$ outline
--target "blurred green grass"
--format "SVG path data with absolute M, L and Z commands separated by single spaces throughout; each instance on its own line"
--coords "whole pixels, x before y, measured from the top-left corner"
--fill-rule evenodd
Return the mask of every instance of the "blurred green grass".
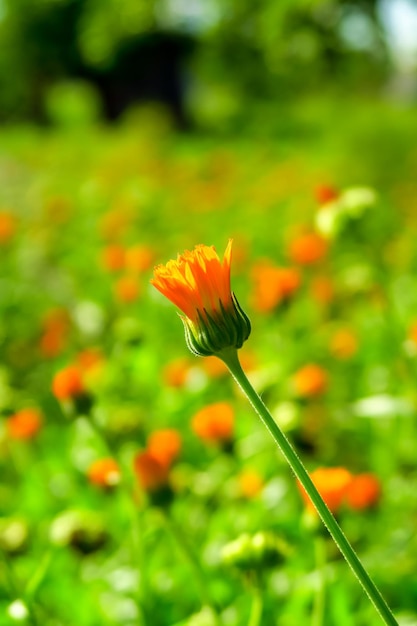
M 320 584 L 313 549 L 318 536 L 305 527 L 304 506 L 289 471 L 229 379 L 208 374 L 203 360 L 188 356 L 176 312 L 149 286 L 152 266 L 138 272 L 109 271 L 102 257 L 109 245 L 129 250 L 138 245 L 151 249 L 154 263 L 164 262 L 198 243 L 214 244 L 221 254 L 229 237 L 234 239 L 233 287 L 253 323 L 253 332 L 244 350 L 254 363 L 250 376 L 275 415 L 289 432 L 310 470 L 318 466 L 344 466 L 354 473 L 373 472 L 382 484 L 382 500 L 375 510 L 340 512 L 340 522 L 403 625 L 417 623 L 417 605 L 414 575 L 417 551 L 414 535 L 416 509 L 415 346 L 410 332 L 416 319 L 415 234 L 415 118 L 413 110 L 381 101 L 310 97 L 274 114 L 274 106 L 255 112 L 239 138 L 232 134 L 178 134 L 163 111 L 140 110 L 111 128 L 98 124 L 42 129 L 30 126 L 3 128 L 0 155 L 0 211 L 14 216 L 16 233 L 1 243 L 0 284 L 0 409 L 2 414 L 0 508 L 3 520 L 17 515 L 28 537 L 14 554 L 4 543 L 2 553 L 8 563 L 0 571 L 0 604 L 11 623 L 90 626 L 98 624 L 211 625 L 210 618 L 200 614 L 199 592 L 189 566 L 156 509 L 137 494 L 131 459 L 145 446 L 149 433 L 162 428 L 177 428 L 183 439 L 182 453 L 172 473 L 176 493 L 171 512 L 203 564 L 209 591 L 227 626 L 246 624 L 250 609 L 251 583 L 221 563 L 221 547 L 241 534 L 273 529 L 293 549 L 285 564 L 264 574 L 264 624 L 287 626 L 309 623 Z M 378 197 L 374 205 L 330 243 L 326 257 L 310 267 L 300 267 L 301 287 L 289 302 L 266 313 L 256 309 L 253 270 L 262 258 L 278 266 L 293 265 L 287 249 L 300 229 L 313 230 L 319 205 L 315 194 L 322 184 L 341 189 L 373 186 Z M 340 557 L 323 534 L 326 554 L 324 626 L 376 626 L 380 622 Z M 50 391 L 54 374 L 91 346 L 102 353 L 103 369 L 88 382 L 93 404 L 90 415 L 67 412 Z M 201 407 L 223 399 L 233 404 L 236 416 L 234 453 L 205 445 L 191 430 L 190 419 Z M 89 552 L 51 542 L 51 525 L 64 511 L 81 510 L 97 532 Z M 293 373 L 308 362 L 318 362 L 330 376 L 326 394 L 301 400 L 293 389 Z M 45 420 L 38 435 L 27 442 L 10 439 L 5 426 L 10 415 L 27 405 L 40 408 Z M 117 453 L 124 483 L 112 491 L 100 490 L 85 475 L 92 460 Z M 58 308 L 68 318 L 60 347 L 54 354 L 44 354 L 41 341 L 49 314 Z M 350 328 L 357 338 L 358 350 L 349 358 L 340 360 L 330 348 L 332 337 L 339 328 Z M 247 468 L 257 471 L 265 484 L 259 497 L 242 498 L 237 477 Z M 330 302 L 319 302 L 311 293 L 316 278 L 329 278 L 334 289 Z M 166 365 L 186 357 L 186 375 L 178 387 L 167 381 Z M 10 604 L 23 597 L 32 614 L 19 620 L 10 615 Z M 128 272 L 138 291 L 131 301 L 118 281 Z M 103 430 L 111 450 L 89 423 L 90 418 Z M 32 578 L 38 576 L 36 589 L 29 593 Z

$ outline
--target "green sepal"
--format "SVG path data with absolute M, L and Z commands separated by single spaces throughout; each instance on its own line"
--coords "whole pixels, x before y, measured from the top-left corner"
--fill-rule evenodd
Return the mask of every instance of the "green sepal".
M 234 294 L 232 294 L 232 307 L 224 308 L 223 302 L 219 299 L 219 311 L 208 313 L 206 309 L 202 311 L 198 310 L 198 320 L 195 324 L 188 317 L 181 317 L 184 325 L 186 343 L 191 352 L 199 356 L 209 356 L 217 354 L 226 348 L 232 347 L 240 349 L 249 336 L 251 331 L 251 325 L 249 319 L 240 306 Z

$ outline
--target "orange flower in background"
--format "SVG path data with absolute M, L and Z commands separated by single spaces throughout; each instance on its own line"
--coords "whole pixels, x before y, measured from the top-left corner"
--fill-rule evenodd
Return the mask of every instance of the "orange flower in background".
M 330 341 L 330 350 L 335 357 L 342 360 L 351 358 L 358 350 L 358 342 L 357 337 L 353 331 L 347 328 L 342 328 L 335 332 Z
M 235 414 L 232 406 L 226 402 L 219 402 L 206 406 L 195 414 L 192 419 L 191 424 L 193 430 L 202 440 L 213 443 L 220 442 L 227 442 L 232 440 L 233 436 Z
M 186 384 L 189 373 L 190 367 L 191 367 L 190 360 L 186 358 L 180 358 L 170 362 L 164 367 L 163 372 L 163 380 L 166 385 L 172 387 L 181 388 Z M 216 360 L 222 363 L 217 358 Z
M 140 286 L 138 281 L 136 277 L 128 275 L 124 275 L 116 283 L 114 288 L 116 297 L 120 302 L 125 303 L 130 303 L 136 301 L 140 293 Z
M 328 468 L 318 468 L 310 473 L 310 477 L 329 509 L 334 513 L 338 511 L 344 502 L 353 477 L 351 473 L 346 469 L 342 467 L 332 467 Z M 315 508 L 301 484 L 297 482 L 300 492 L 308 511 L 316 513 Z
M 143 245 L 138 245 L 133 247 L 126 250 L 126 269 L 131 272 L 140 273 L 149 270 L 153 264 L 155 255 L 153 250 L 147 246 Z
M 417 323 L 413 323 L 409 329 L 408 333 L 408 337 L 410 341 L 417 345 Z
M 207 375 L 213 378 L 220 378 L 229 372 L 225 363 L 216 357 L 214 356 L 209 356 L 204 359 L 201 365 Z M 240 362 L 243 368 L 246 372 L 253 371 L 257 365 L 256 355 L 244 347 L 240 353 Z
M 268 312 L 276 308 L 282 301 L 287 300 L 297 291 L 300 285 L 301 279 L 299 271 L 295 268 L 286 268 L 273 266 L 267 262 L 260 262 L 255 265 L 252 272 L 253 286 L 252 300 L 254 308 L 260 312 Z
M 247 349 L 243 349 L 240 355 L 240 361 L 242 366 L 245 371 L 251 371 L 255 370 L 258 365 L 258 361 L 256 355 L 251 351 Z
M 16 219 L 11 213 L 4 211 L 0 211 L 0 245 L 9 241 L 14 236 L 16 229 L 17 224 Z
M 202 363 L 202 367 L 209 377 L 218 378 L 228 374 L 228 369 L 224 362 L 213 356 L 208 356 Z M 257 364 L 255 355 L 250 351 L 244 348 L 243 348 L 240 354 L 240 362 L 244 371 L 250 371 L 255 369 Z
M 331 186 L 327 185 L 319 185 L 315 190 L 315 196 L 318 203 L 322 205 L 327 203 L 338 198 L 340 193 L 337 189 Z
M 349 485 L 346 495 L 347 504 L 354 510 L 362 510 L 376 505 L 380 499 L 381 493 L 381 486 L 377 477 L 370 473 L 363 473 L 361 474 L 355 475 Z
M 52 358 L 59 355 L 64 349 L 66 344 L 65 339 L 63 335 L 52 331 L 48 331 L 43 334 L 40 339 L 39 347 L 41 352 L 44 357 L 48 358 Z
M 112 487 L 118 484 L 120 481 L 121 476 L 119 467 L 116 461 L 112 458 L 103 458 L 97 460 L 91 464 L 87 472 L 87 475 L 90 482 L 100 487 Z
M 180 452 L 182 443 L 180 434 L 175 429 L 163 429 L 165 430 L 154 431 L 148 438 L 147 448 L 150 453 L 156 459 L 163 465 L 170 466 L 172 463 L 178 456 Z
M 170 470 L 169 466 L 159 461 L 152 452 L 146 450 L 137 454 L 134 459 L 134 471 L 139 483 L 144 490 L 148 492 L 154 492 L 169 484 L 169 474 Z
M 214 356 L 208 356 L 203 360 L 202 366 L 207 375 L 213 378 L 219 378 L 227 374 L 228 374 L 228 369 L 224 362 Z
M 300 235 L 291 241 L 289 248 L 289 255 L 293 262 L 302 265 L 307 265 L 314 264 L 322 260 L 326 254 L 327 250 L 327 241 L 321 236 L 314 232 L 313 232 Z
M 125 250 L 122 246 L 114 244 L 116 245 L 110 245 L 104 248 L 102 252 L 101 257 L 102 264 L 105 269 L 110 272 L 116 272 L 124 269 L 125 265 Z
M 64 309 L 57 308 L 47 312 L 42 323 L 43 329 L 39 345 L 41 353 L 48 358 L 52 358 L 58 355 L 64 350 L 66 346 L 71 325 L 68 312 Z
M 70 365 L 56 373 L 53 379 L 52 388 L 53 393 L 58 400 L 68 400 L 82 395 L 85 391 L 82 375 L 79 368 L 74 365 Z
M 225 363 L 220 359 L 214 356 L 208 356 L 203 361 L 201 365 L 203 369 L 210 378 L 220 378 L 227 375 L 229 372 Z M 240 363 L 245 372 L 253 371 L 257 365 L 256 355 L 246 348 L 243 348 L 240 353 Z
M 328 277 L 322 275 L 313 277 L 310 287 L 311 296 L 319 303 L 325 305 L 329 303 L 333 300 L 334 296 L 334 285 L 332 280 Z
M 185 314 L 182 318 L 185 328 L 187 344 L 191 351 L 198 355 L 207 356 L 218 353 L 222 350 L 231 347 L 240 348 L 250 333 L 250 323 L 231 291 L 230 280 L 232 240 L 229 240 L 223 260 L 220 260 L 213 246 L 197 245 L 193 251 L 186 251 L 175 260 L 156 267 L 151 283 Z
M 104 360 L 103 355 L 99 348 L 91 347 L 93 348 L 87 348 L 78 353 L 76 361 L 77 361 L 77 364 L 83 373 L 88 372 L 102 365 Z
M 79 352 L 76 357 L 75 364 L 80 371 L 85 389 L 93 389 L 99 384 L 103 377 L 105 362 L 104 356 L 98 347 L 89 347 Z
M 250 499 L 255 497 L 260 494 L 264 486 L 264 481 L 262 477 L 254 470 L 246 470 L 240 474 L 238 478 L 239 482 L 239 486 L 241 495 L 246 498 Z
M 35 408 L 24 408 L 8 418 L 6 422 L 7 431 L 11 439 L 30 439 L 36 435 L 42 426 L 43 419 L 39 410 Z
M 327 373 L 323 368 L 316 364 L 307 364 L 296 372 L 293 377 L 292 381 L 296 394 L 302 397 L 312 397 L 320 395 L 326 391 L 328 384 L 328 377 Z

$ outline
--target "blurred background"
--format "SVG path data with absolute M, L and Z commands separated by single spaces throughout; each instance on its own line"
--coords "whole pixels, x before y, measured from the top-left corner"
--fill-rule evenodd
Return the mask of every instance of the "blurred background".
M 0 0 L 0 120 L 4 123 L 29 120 L 44 124 L 59 122 L 65 116 L 96 116 L 109 121 L 117 119 L 137 103 L 153 102 L 164 105 L 179 128 L 189 130 L 236 131 L 265 122 L 265 112 L 278 116 L 283 109 L 311 94 L 348 97 L 376 98 L 396 102 L 398 106 L 411 106 L 416 103 L 417 29 L 417 3 L 413 0 L 304 0 L 284 1 L 262 0 L 256 4 L 246 0 L 30 0 Z
M 333 510 L 403 626 L 417 625 L 417 462 L 417 140 L 417 0 L 0 0 L 0 624 L 68 626 L 68 606 L 75 626 L 243 626 L 255 610 L 252 626 L 379 626 L 380 620 L 328 537 L 319 528 L 288 467 L 219 361 L 189 355 L 175 308 L 150 285 L 153 267 L 200 243 L 215 245 L 220 256 L 233 237 L 232 285 L 254 328 L 241 353 L 246 370 L 276 419 L 333 502 Z M 259 608 L 259 574 L 263 574 L 263 608 Z M 198 589 L 198 562 L 206 579 Z

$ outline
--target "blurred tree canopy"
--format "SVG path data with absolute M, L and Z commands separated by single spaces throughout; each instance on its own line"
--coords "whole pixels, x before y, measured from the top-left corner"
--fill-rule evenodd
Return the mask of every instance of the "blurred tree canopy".
M 83 79 L 95 84 L 101 95 L 107 117 L 115 118 L 130 104 L 138 100 L 158 100 L 167 103 L 180 123 L 185 121 L 184 101 L 197 93 L 207 94 L 211 88 L 220 89 L 235 105 L 244 106 L 253 98 L 285 98 L 301 90 L 322 87 L 324 82 L 369 88 L 380 82 L 389 70 L 389 55 L 376 0 L 230 0 L 4 0 L 0 5 L 0 117 L 1 121 L 26 118 L 45 119 L 45 96 L 52 85 L 65 79 Z

